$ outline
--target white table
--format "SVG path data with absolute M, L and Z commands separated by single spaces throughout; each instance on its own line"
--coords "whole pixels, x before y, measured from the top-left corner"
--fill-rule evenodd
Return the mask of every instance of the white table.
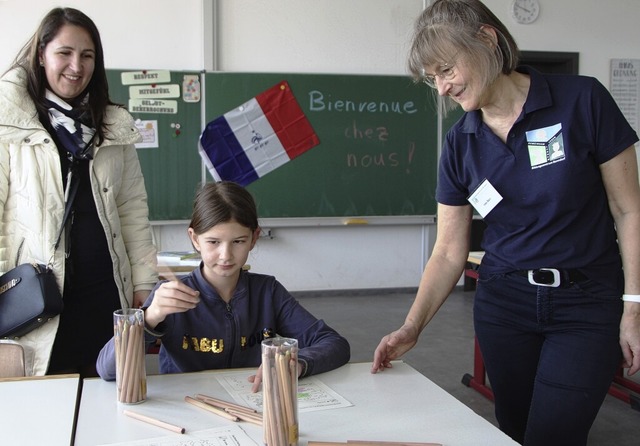
M 0 380 L 0 443 L 15 446 L 23 446 L 44 445 L 51 446 L 62 445 L 67 446 L 72 443 L 76 407 L 80 378 L 78 374 L 53 376 L 17 378 L 7 378 Z
M 515 446 L 514 442 L 491 424 L 404 362 L 395 362 L 393 368 L 375 375 L 370 374 L 371 363 L 351 363 L 333 371 L 316 376 L 325 384 L 354 405 L 349 407 L 311 412 L 299 413 L 300 446 L 306 446 L 308 441 L 382 440 L 412 442 L 434 442 L 449 446 Z M 213 376 L 217 371 L 170 375 L 148 376 L 148 400 L 138 405 L 121 405 L 116 402 L 115 383 L 94 379 L 85 380 L 81 400 L 75 437 L 76 446 L 114 443 L 166 436 L 181 435 L 123 416 L 122 409 L 129 409 L 186 428 L 187 432 L 224 426 L 233 423 L 184 402 L 184 396 L 201 393 L 229 401 L 234 401 Z M 257 444 L 262 445 L 262 427 L 247 423 L 239 424 Z

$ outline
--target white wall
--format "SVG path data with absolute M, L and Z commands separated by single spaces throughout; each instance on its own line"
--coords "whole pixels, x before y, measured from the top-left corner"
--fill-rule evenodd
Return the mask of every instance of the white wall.
M 0 0 L 0 30 L 1 35 L 0 56 L 0 72 L 4 72 L 19 50 L 31 36 L 46 13 L 54 7 L 63 6 L 73 7 L 81 10 L 93 19 L 101 34 L 107 68 L 140 68 L 145 67 L 161 69 L 186 70 L 198 70 L 203 68 L 204 44 L 202 40 L 204 21 L 202 10 L 204 0 L 16 0 Z
M 250 0 L 222 0 L 218 3 L 220 19 L 217 24 L 219 43 L 219 69 L 223 71 L 256 71 L 379 74 L 404 74 L 405 55 L 413 20 L 422 9 L 422 0 L 280 0 L 272 1 Z
M 94 19 L 102 34 L 108 68 L 156 68 L 182 70 L 217 69 L 224 71 L 386 74 L 405 74 L 404 61 L 412 23 L 423 7 L 423 0 L 110 0 L 76 0 L 63 3 L 81 9 Z M 410 287 L 416 286 L 435 237 L 434 225 L 419 222 L 405 225 L 382 223 L 361 227 L 325 226 L 279 227 L 278 223 L 266 220 L 262 224 L 273 228 L 274 239 L 261 239 L 249 260 L 253 270 L 275 274 L 290 290 L 315 290 Z M 610 58 L 640 58 L 640 28 L 636 25 L 640 15 L 640 0 L 541 0 L 541 17 L 532 25 L 517 25 L 509 17 L 510 0 L 486 0 L 486 4 L 506 23 L 523 50 L 580 52 L 580 73 L 595 76 L 608 87 Z M 3 34 L 0 49 L 0 70 L 4 70 L 47 10 L 61 3 L 50 0 L 0 0 L 0 28 Z M 156 238 L 162 250 L 190 249 L 185 233 L 186 223 L 156 226 Z
M 422 9 L 423 0 L 219 0 L 220 21 L 219 26 L 219 69 L 225 71 L 270 71 L 404 74 L 404 57 L 412 22 Z M 636 0 L 540 0 L 541 10 L 538 20 L 531 25 L 520 25 L 511 20 L 509 10 L 512 0 L 485 0 L 485 4 L 506 24 L 523 50 L 558 51 L 580 52 L 580 73 L 598 77 L 605 85 L 609 86 L 609 59 L 614 58 L 640 58 L 640 26 L 640 2 Z

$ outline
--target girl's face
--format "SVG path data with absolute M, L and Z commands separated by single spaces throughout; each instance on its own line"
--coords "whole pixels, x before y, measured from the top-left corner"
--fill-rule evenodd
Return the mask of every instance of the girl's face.
M 95 66 L 95 46 L 90 35 L 84 28 L 68 24 L 62 26 L 54 39 L 47 44 L 40 56 L 40 62 L 44 67 L 49 87 L 57 96 L 68 101 L 77 97 L 86 89 L 92 77 Z
M 246 263 L 249 253 L 254 246 L 259 234 L 259 228 L 254 233 L 249 228 L 233 221 L 218 224 L 202 234 L 195 234 L 192 228 L 187 229 L 189 236 L 196 250 L 200 252 L 203 262 L 203 276 L 214 285 L 217 281 L 229 278 L 238 278 L 241 269 Z

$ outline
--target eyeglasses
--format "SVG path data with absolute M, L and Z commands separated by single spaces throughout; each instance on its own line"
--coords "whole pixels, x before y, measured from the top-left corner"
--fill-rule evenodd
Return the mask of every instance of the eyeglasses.
M 432 74 L 428 74 L 424 73 L 422 77 L 422 81 L 427 85 L 432 88 L 437 88 L 436 77 L 439 77 L 441 80 L 446 81 L 452 80 L 456 75 L 455 64 L 451 63 L 451 64 L 447 63 L 442 65 L 438 73 Z

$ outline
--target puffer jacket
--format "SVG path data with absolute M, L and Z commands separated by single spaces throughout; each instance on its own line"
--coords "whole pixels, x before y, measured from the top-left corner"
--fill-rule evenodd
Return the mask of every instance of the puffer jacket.
M 63 218 L 65 204 L 60 156 L 53 140 L 38 119 L 36 109 L 25 88 L 25 72 L 21 69 L 13 69 L 0 78 L 0 275 L 19 264 L 30 262 L 51 264 L 62 292 L 65 270 L 65 241 L 63 236 L 58 249 L 54 252 L 55 241 Z M 114 277 L 119 293 L 122 307 L 132 306 L 134 291 L 151 290 L 157 281 L 155 249 L 148 217 L 147 198 L 142 173 L 134 144 L 140 139 L 130 114 L 122 108 L 109 106 L 104 122 L 110 123 L 105 141 L 94 149 L 94 158 L 90 163 L 91 186 L 99 217 L 105 232 L 113 263 Z M 46 373 L 59 321 L 57 317 L 17 340 L 24 346 L 27 375 L 42 375 Z

